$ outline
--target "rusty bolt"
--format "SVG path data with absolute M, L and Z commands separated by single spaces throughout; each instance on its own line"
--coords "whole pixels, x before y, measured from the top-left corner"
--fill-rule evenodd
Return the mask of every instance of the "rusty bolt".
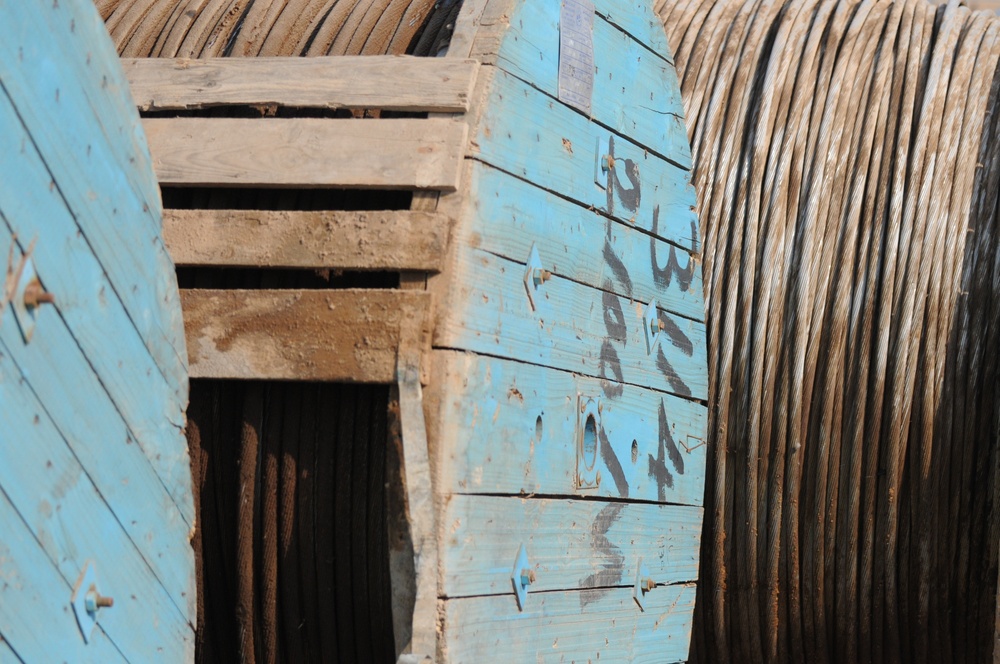
M 614 158 L 610 155 L 605 154 L 602 158 L 601 164 L 602 170 L 606 172 L 614 168 L 615 162 Z
M 527 568 L 523 568 L 520 572 L 520 577 L 522 586 L 526 586 L 530 585 L 535 582 L 536 576 L 534 570 Z
M 596 474 L 595 482 L 595 486 L 599 486 L 601 481 L 601 474 L 599 469 Z
M 650 591 L 655 588 L 657 584 L 654 580 L 650 578 L 643 579 L 642 588 L 644 593 Z
M 92 590 L 86 594 L 85 600 L 86 610 L 90 613 L 96 613 L 98 608 L 111 608 L 114 604 L 113 598 L 100 595 L 96 590 Z
M 52 293 L 46 292 L 39 282 L 37 278 L 30 281 L 25 288 L 23 301 L 26 308 L 34 308 L 46 303 L 55 304 L 55 297 Z
M 543 269 L 537 269 L 537 268 L 533 271 L 533 275 L 532 277 L 535 285 L 538 286 L 548 281 L 551 277 L 551 272 L 547 270 Z

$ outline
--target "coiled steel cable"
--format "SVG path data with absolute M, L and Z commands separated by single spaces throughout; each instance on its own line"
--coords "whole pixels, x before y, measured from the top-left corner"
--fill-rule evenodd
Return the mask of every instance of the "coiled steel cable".
M 1000 251 L 998 240 L 1000 19 L 953 3 L 938 8 L 922 0 L 662 0 L 656 4 L 675 52 L 693 151 L 703 242 L 710 376 L 710 457 L 693 660 L 720 662 L 915 662 L 986 661 L 992 654 L 998 559 L 997 466 Z

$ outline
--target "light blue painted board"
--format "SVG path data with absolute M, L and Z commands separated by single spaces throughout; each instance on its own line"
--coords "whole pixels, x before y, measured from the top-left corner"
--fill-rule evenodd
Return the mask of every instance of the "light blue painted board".
M 108 276 L 91 252 L 86 238 L 81 235 L 57 188 L 49 186 L 52 176 L 43 163 L 6 97 L 0 93 L 0 172 L 5 174 L 0 187 L 0 212 L 24 250 L 31 238 L 38 238 L 34 250 L 35 265 L 43 285 L 57 297 L 56 307 L 156 471 L 189 524 L 195 523 L 187 445 L 182 431 L 187 394 L 186 385 L 172 388 L 158 375 L 158 368 L 117 297 Z M 0 248 L 5 258 L 9 244 Z
M 593 26 L 593 39 L 595 70 L 591 114 L 593 120 L 629 138 L 649 150 L 687 169 L 692 168 L 678 80 L 673 65 L 600 17 L 596 17 Z M 525 2 L 513 20 L 497 56 L 497 66 L 543 91 L 553 98 L 558 98 L 558 79 L 560 2 Z
M 83 48 L 74 32 L 78 20 L 82 29 L 91 24 L 96 11 L 93 6 L 77 8 L 0 0 L 0 10 L 10 34 L 0 41 L 0 81 L 7 92 L 87 240 L 165 378 L 178 392 L 186 392 L 187 368 L 180 306 L 173 266 L 161 239 L 158 192 L 137 191 L 131 172 L 151 167 L 139 140 L 143 138 L 136 109 L 110 103 L 101 79 L 126 87 L 123 70 L 106 34 L 98 34 L 86 50 L 89 57 L 80 62 Z M 25 237 L 43 234 L 49 230 L 45 219 L 24 219 Z
M 479 250 L 459 247 L 456 253 L 456 273 L 450 305 L 441 314 L 435 334 L 435 346 L 478 352 L 608 379 L 701 400 L 707 399 L 705 324 L 678 317 L 659 310 L 659 319 L 666 325 L 652 353 L 648 352 L 643 317 L 648 303 L 632 302 L 555 275 L 540 287 L 534 297 L 535 311 L 529 302 L 524 281 L 526 266 Z
M 495 596 L 453 599 L 444 602 L 442 638 L 447 659 L 453 662 L 591 662 L 647 662 L 661 664 L 686 661 L 688 655 L 695 595 L 695 585 L 657 587 L 645 596 L 645 611 L 640 610 L 633 600 L 631 588 L 621 588 L 612 593 L 603 594 L 596 591 L 528 593 L 525 611 L 519 613 L 513 596 Z
M 662 21 L 653 11 L 648 0 L 595 0 L 594 4 L 596 13 L 629 34 L 668 61 L 673 63 L 673 55 L 667 41 Z
M 444 597 L 506 594 L 513 597 L 511 575 L 518 549 L 523 543 L 536 578 L 529 588 L 533 592 L 633 585 L 640 556 L 656 583 L 671 584 L 694 581 L 698 576 L 699 550 L 703 511 L 700 507 L 559 499 L 453 495 L 448 501 L 441 521 L 444 533 L 441 560 Z
M 645 304 L 654 298 L 664 310 L 697 320 L 705 319 L 700 263 L 687 252 L 652 236 L 640 233 L 620 222 L 615 222 L 480 162 L 473 162 L 466 176 L 469 181 L 470 219 L 456 229 L 457 241 L 520 262 L 527 261 L 532 244 L 536 246 L 544 267 L 556 274 Z
M 0 358 L 0 426 L 4 436 L 0 462 L 0 487 L 46 555 L 16 558 L 21 565 L 55 567 L 68 585 L 73 586 L 88 560 L 96 562 L 101 594 L 115 598 L 115 607 L 101 611 L 99 621 L 103 630 L 127 659 L 134 661 L 192 661 L 194 646 L 194 630 L 151 571 L 67 445 L 31 389 L 30 380 L 18 372 L 8 356 Z M 72 651 L 50 650 L 45 662 L 60 657 L 72 657 Z M 58 613 L 35 627 L 55 621 Z M 68 603 L 68 593 L 57 599 Z M 5 590 L 3 605 L 10 602 Z
M 483 106 L 482 116 L 468 150 L 471 156 L 575 201 L 649 232 L 656 226 L 656 235 L 686 249 L 697 251 L 698 238 L 690 230 L 697 227 L 694 192 L 688 172 L 666 161 L 624 137 L 590 122 L 581 115 L 504 71 L 487 71 L 480 72 L 480 78 L 492 76 L 489 95 Z M 615 163 L 612 183 L 606 186 L 597 184 L 607 179 L 599 164 L 604 154 L 613 155 Z
M 0 313 L 0 349 L 29 380 L 36 393 L 44 398 L 46 412 L 69 445 L 75 458 L 83 467 L 146 562 L 190 621 L 194 622 L 196 594 L 193 552 L 188 543 L 192 523 L 186 522 L 136 441 L 136 436 L 130 432 L 54 307 L 44 306 L 38 313 L 38 322 L 30 344 L 24 344 L 10 306 Z M 8 229 L 0 219 L 0 247 L 9 247 L 12 241 Z M 11 458 L 15 451 L 0 451 L 0 456 Z
M 6 664 L 11 663 L 11 664 L 24 662 L 14 651 L 13 651 L 8 643 L 3 638 L 1 633 L 0 636 L 0 664 Z
M 610 497 L 701 506 L 704 498 L 707 408 L 700 404 L 628 385 L 615 384 L 560 371 L 466 353 L 435 351 L 433 373 L 438 378 L 426 391 L 438 402 L 437 418 L 428 418 L 431 438 L 437 442 L 435 476 L 442 493 Z M 599 448 L 595 466 L 603 479 L 596 488 L 579 489 L 576 481 L 579 396 L 600 399 Z M 537 419 L 542 418 L 542 436 L 537 439 Z M 632 456 L 632 440 L 636 442 L 635 462 Z
M 70 605 L 73 582 L 67 582 L 50 563 L 45 553 L 30 533 L 4 494 L 0 491 L 0 529 L 4 533 L 0 540 L 0 582 L 3 592 L 3 600 L 0 604 L 0 632 L 17 654 L 27 662 L 91 662 L 105 664 L 127 661 L 98 627 L 94 632 L 92 641 L 85 646 Z

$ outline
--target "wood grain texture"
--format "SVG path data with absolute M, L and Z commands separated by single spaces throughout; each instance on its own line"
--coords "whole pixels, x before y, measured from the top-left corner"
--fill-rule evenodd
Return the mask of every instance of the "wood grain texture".
M 519 613 L 513 596 L 491 596 L 443 601 L 442 650 L 449 662 L 594 662 L 603 661 L 672 663 L 686 661 L 695 595 L 695 585 L 656 587 L 644 597 L 645 611 L 640 610 L 633 599 L 631 588 L 620 588 L 611 593 L 596 591 L 529 593 L 525 611 Z
M 250 105 L 267 104 L 303 108 L 334 108 L 373 109 L 418 112 L 463 112 L 467 110 L 478 67 L 476 60 L 437 59 L 387 55 L 383 56 L 354 56 L 180 59 L 151 58 L 124 59 L 124 69 L 137 105 L 142 111 L 159 110 L 195 109 L 223 105 Z
M 405 119 L 375 120 L 298 118 L 292 119 L 177 118 L 154 119 L 143 120 L 157 175 L 162 185 L 214 186 L 307 187 L 333 186 L 359 188 L 425 188 L 451 191 L 457 188 L 461 154 L 466 142 L 466 125 L 444 119 Z
M 439 490 L 444 496 L 450 493 L 533 494 L 568 496 L 584 495 L 700 506 L 703 502 L 706 450 L 705 445 L 707 409 L 702 405 L 630 385 L 619 385 L 560 371 L 466 353 L 434 351 L 432 374 L 438 379 L 428 387 L 426 399 L 437 409 L 435 417 L 429 417 L 430 439 L 435 441 L 435 471 Z M 576 479 L 579 429 L 579 396 L 600 398 L 602 408 L 597 433 L 601 441 L 596 467 L 603 479 L 597 488 L 579 490 Z M 669 459 L 670 447 L 679 450 L 674 462 Z M 605 397 L 605 389 L 618 395 L 613 399 Z M 542 431 L 541 440 L 537 434 L 539 417 Z M 660 425 L 660 404 L 665 426 Z
M 448 501 L 441 520 L 443 534 L 441 568 L 443 596 L 512 595 L 511 576 L 519 546 L 523 543 L 536 577 L 528 592 L 633 586 L 637 562 L 640 556 L 656 583 L 671 584 L 697 580 L 702 511 L 699 507 L 486 496 L 454 495 Z
M 0 425 L 7 441 L 17 441 L 0 447 L 0 491 L 18 516 L 0 517 L 5 541 L 23 547 L 10 562 L 0 557 L 0 573 L 5 575 L 3 606 L 16 610 L 21 606 L 8 598 L 7 566 L 23 569 L 22 574 L 47 574 L 36 569 L 55 569 L 67 587 L 56 596 L 43 598 L 46 605 L 58 600 L 57 608 L 31 627 L 38 632 L 41 626 L 63 621 L 75 628 L 75 620 L 68 605 L 72 587 L 89 559 L 97 564 L 101 593 L 116 599 L 116 606 L 100 612 L 99 624 L 127 660 L 192 661 L 195 636 L 187 620 L 143 559 L 102 496 L 74 456 L 63 435 L 52 422 L 32 388 L 32 383 L 5 355 L 0 357 Z M 80 652 L 77 648 L 59 651 L 46 646 L 48 655 L 37 661 L 52 661 L 53 654 Z M 4 631 L 5 636 L 18 648 L 17 641 Z M 87 435 L 79 428 L 70 435 Z M 33 543 L 43 551 L 31 552 Z M 115 449 L 108 440 L 108 455 Z
M 164 212 L 164 239 L 175 264 L 183 266 L 231 266 L 325 268 L 360 270 L 416 270 L 439 271 L 448 237 L 449 220 L 441 214 L 410 211 L 171 210 Z
M 598 15 L 594 20 L 592 35 L 595 65 L 592 99 L 591 120 L 627 137 L 644 148 L 688 169 L 691 165 L 679 86 L 674 65 Z M 496 57 L 497 67 L 525 81 L 553 98 L 558 100 L 558 49 L 551 46 L 559 43 L 560 3 L 528 3 L 522 5 L 519 21 L 512 22 Z
M 5 495 L 0 491 L 0 525 L 5 535 L 0 541 L 0 574 L 4 580 L 3 593 L 4 601 L 0 603 L 0 632 L 10 647 L 23 660 L 29 662 L 51 661 L 52 653 L 76 653 L 86 648 L 87 654 L 95 661 L 123 664 L 128 661 L 99 627 L 93 632 L 93 640 L 85 646 L 69 605 L 74 579 L 68 582 L 52 565 L 35 562 L 46 560 L 46 554 L 32 535 Z M 1 645 L 0 655 L 7 655 Z
M 633 300 L 647 303 L 654 298 L 664 310 L 697 320 L 704 320 L 703 287 L 698 259 L 687 252 L 654 236 L 640 233 L 626 223 L 616 222 L 482 163 L 472 161 L 463 177 L 470 182 L 468 197 L 468 222 L 457 227 L 455 241 L 519 262 L 526 261 L 534 244 L 544 267 L 556 275 Z M 620 257 L 619 261 L 609 260 L 609 254 Z
M 0 189 L 0 245 L 5 261 L 15 235 L 19 238 L 19 251 L 26 251 L 28 239 L 37 237 L 33 257 L 42 286 L 56 295 L 56 309 L 120 413 L 189 524 L 195 522 L 187 448 L 181 431 L 187 398 L 186 374 L 172 385 L 167 382 L 116 293 L 115 284 L 95 255 L 74 219 L 95 213 L 87 205 L 87 199 L 73 199 L 73 206 L 81 211 L 75 218 L 59 188 L 52 186 L 52 175 L 40 155 L 31 148 L 31 137 L 25 132 L 7 96 L 0 96 L 0 166 L 7 186 Z M 170 304 L 157 300 L 145 303 L 148 310 Z
M 648 303 L 629 301 L 608 292 L 591 288 L 555 275 L 536 290 L 534 311 L 525 290 L 525 266 L 479 250 L 458 248 L 456 271 L 468 277 L 457 280 L 449 305 L 440 312 L 435 333 L 435 346 L 467 350 L 612 380 L 702 400 L 707 397 L 707 375 L 705 359 L 705 324 L 658 311 L 659 319 L 665 326 L 651 354 L 647 349 L 643 317 Z M 607 321 L 612 321 L 610 336 Z
M 508 73 L 485 67 L 479 77 L 479 88 L 484 97 L 477 105 L 480 116 L 470 144 L 469 155 L 546 189 L 641 229 L 686 249 L 697 252 L 697 218 L 693 208 L 696 200 L 688 171 L 663 159 L 622 135 L 600 126 Z M 608 174 L 600 167 L 603 155 L 608 155 L 613 163 L 611 188 L 606 185 Z
M 365 383 L 391 383 L 395 380 L 397 351 L 403 329 L 412 328 L 421 348 L 429 348 L 431 296 L 427 293 L 386 290 L 181 290 L 181 299 L 185 315 L 192 377 L 288 380 L 316 380 Z
M 25 344 L 10 309 L 0 313 L 0 354 L 11 362 L 10 371 L 32 378 L 23 386 L 45 400 L 46 413 L 65 440 L 68 450 L 60 452 L 64 458 L 70 452 L 73 459 L 100 489 L 101 495 L 112 513 L 107 517 L 117 519 L 147 564 L 166 589 L 174 603 L 190 616 L 194 616 L 195 584 L 188 536 L 195 520 L 186 520 L 150 459 L 163 448 L 150 442 L 150 435 L 139 436 L 128 427 L 85 355 L 73 339 L 72 331 L 60 316 L 56 307 L 43 307 L 38 316 L 35 332 L 30 344 Z M 19 453 L 10 452 L 10 469 L 15 470 L 29 459 L 43 453 L 40 449 L 22 447 Z M 0 246 L 10 246 L 11 237 L 7 228 L 0 223 Z M 164 436 L 173 436 L 178 429 L 164 427 Z M 17 491 L 0 480 L 11 496 Z M 141 487 L 142 500 L 136 500 L 136 487 Z M 115 463 L 108 463 L 108 457 L 113 449 Z M 18 485 L 18 475 L 7 478 Z
M 15 155 L 26 149 L 33 166 L 41 161 L 40 186 L 54 184 L 72 214 L 72 233 L 81 233 L 113 285 L 113 290 L 167 383 L 181 395 L 187 392 L 183 331 L 172 265 L 160 239 L 159 189 L 153 177 L 138 114 L 129 99 L 118 59 L 108 43 L 107 34 L 91 4 L 75 0 L 69 4 L 51 3 L 42 9 L 34 3 L 5 2 L 0 8 L 10 32 L 0 39 L 0 78 L 15 110 L 3 120 L 7 144 L 17 147 L 6 158 L 15 162 Z M 22 238 L 51 237 L 56 228 L 39 214 L 28 214 L 14 222 Z

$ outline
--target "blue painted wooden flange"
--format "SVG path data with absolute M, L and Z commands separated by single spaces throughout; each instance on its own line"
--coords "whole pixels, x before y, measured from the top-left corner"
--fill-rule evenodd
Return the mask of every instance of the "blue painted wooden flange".
M 190 469 L 183 429 L 188 387 L 183 330 L 176 280 L 162 241 L 160 198 L 142 128 L 105 26 L 91 1 L 31 2 L 0 0 L 0 254 L 21 271 L 19 283 L 0 302 L 0 569 L 0 641 L 21 661 L 192 661 L 194 653 L 195 593 L 194 559 L 189 540 L 194 524 Z M 116 597 L 113 607 L 98 594 Z M 101 568 L 99 593 L 94 574 Z

